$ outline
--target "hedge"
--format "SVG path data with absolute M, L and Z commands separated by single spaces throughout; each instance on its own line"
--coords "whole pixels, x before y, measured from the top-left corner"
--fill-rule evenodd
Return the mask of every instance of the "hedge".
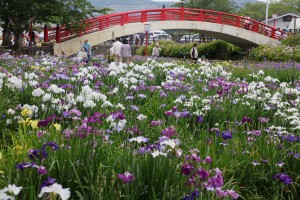
M 206 58 L 211 59 L 238 59 L 242 57 L 242 50 L 238 47 L 236 46 L 221 40 L 216 40 L 209 43 L 202 43 L 197 46 L 198 54 L 200 58 L 204 54 Z M 192 47 L 194 43 L 180 44 L 172 41 L 168 41 L 164 40 L 165 41 L 160 41 L 158 42 L 161 49 L 160 55 L 164 57 L 184 58 L 190 58 L 189 52 Z M 144 55 L 145 51 L 145 46 L 140 46 L 142 47 L 139 47 L 136 53 L 139 55 Z M 151 56 L 152 50 L 155 46 L 155 43 L 153 43 L 148 46 L 147 50 L 147 54 Z

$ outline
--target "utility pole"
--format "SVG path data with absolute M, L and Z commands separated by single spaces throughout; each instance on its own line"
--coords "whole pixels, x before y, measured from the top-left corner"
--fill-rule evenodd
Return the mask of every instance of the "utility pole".
M 268 21 L 268 17 L 269 5 L 269 0 L 266 0 L 266 10 L 265 23 L 267 26 L 268 22 L 267 24 Z

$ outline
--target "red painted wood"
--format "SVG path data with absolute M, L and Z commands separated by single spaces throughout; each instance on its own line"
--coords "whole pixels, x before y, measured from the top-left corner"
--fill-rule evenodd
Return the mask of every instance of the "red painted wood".
M 244 21 L 246 18 L 240 16 L 227 13 L 210 10 L 197 9 L 191 8 L 179 7 L 181 8 L 166 8 L 143 10 L 110 14 L 88 19 L 84 22 L 90 24 L 82 34 L 84 35 L 103 30 L 108 29 L 114 26 L 123 26 L 130 23 L 137 23 L 139 22 L 144 23 L 150 21 L 196 21 L 223 24 L 240 28 L 244 28 L 245 26 Z M 251 23 L 249 30 L 254 32 L 268 36 L 274 39 L 278 39 L 275 33 L 276 32 L 275 28 L 254 20 L 248 19 Z M 68 33 L 65 26 L 61 26 L 59 29 L 53 28 L 48 28 L 48 32 L 56 33 L 54 34 L 49 34 L 48 39 L 51 40 L 56 39 L 56 43 L 57 42 L 65 41 L 76 37 L 76 34 L 66 34 Z M 283 33 L 282 31 L 279 32 Z
M 45 25 L 44 28 L 44 42 L 49 42 L 48 31 L 47 25 Z

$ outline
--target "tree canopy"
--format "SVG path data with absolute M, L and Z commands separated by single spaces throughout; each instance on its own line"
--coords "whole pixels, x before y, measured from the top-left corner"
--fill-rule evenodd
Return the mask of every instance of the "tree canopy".
M 230 13 L 234 13 L 236 11 L 237 7 L 236 3 L 234 1 L 230 0 L 181 0 L 181 2 L 176 5 L 180 5 L 183 2 L 185 7 L 194 8 L 204 9 L 208 10 L 212 10 Z
M 267 17 L 271 18 L 272 14 L 283 15 L 288 13 L 292 13 L 299 14 L 300 12 L 300 0 L 281 0 L 281 1 L 274 3 L 270 3 L 269 6 L 269 16 Z M 259 21 L 263 21 L 265 18 L 266 7 L 266 3 L 260 2 L 257 2 L 253 3 L 245 3 L 244 7 L 242 7 L 239 11 L 239 15 L 244 15 L 249 14 L 250 17 L 254 19 Z
M 70 28 L 84 25 L 79 22 L 85 19 L 92 16 L 94 12 L 101 13 L 105 13 L 111 9 L 106 8 L 100 9 L 96 9 L 91 3 L 86 0 L 21 0 L 0 0 L 0 19 L 4 22 L 3 26 L 4 30 L 4 34 L 8 33 L 13 32 L 16 37 L 16 44 L 18 47 L 21 43 L 22 38 L 21 37 L 23 31 L 28 30 L 32 22 L 39 23 L 44 23 L 63 24 Z M 4 46 L 6 44 L 4 35 Z

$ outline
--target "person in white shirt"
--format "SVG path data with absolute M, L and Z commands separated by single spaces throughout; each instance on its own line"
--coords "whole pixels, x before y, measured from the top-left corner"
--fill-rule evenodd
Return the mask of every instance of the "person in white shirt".
M 193 47 L 190 51 L 190 55 L 193 60 L 194 63 L 196 63 L 198 59 L 198 52 L 196 46 L 197 48 L 197 46 L 196 42 L 193 46 Z
M 283 38 L 283 33 L 282 33 L 280 28 L 277 28 L 275 32 L 275 36 L 278 40 L 282 40 Z
M 209 61 L 204 57 L 206 56 L 202 55 L 201 58 L 200 57 L 197 61 L 197 63 L 204 64 L 209 63 Z
M 247 13 L 245 17 L 246 19 L 244 21 L 244 28 L 248 30 L 250 29 L 251 21 L 248 19 L 251 19 L 249 15 Z
M 79 62 L 80 62 L 87 59 L 88 57 L 88 55 L 86 50 L 83 46 L 79 52 L 76 57 L 77 57 Z
M 160 50 L 159 45 L 157 42 L 156 45 L 152 50 L 152 56 L 156 59 L 159 57 L 161 49 Z
M 119 38 L 117 38 L 115 44 L 114 42 L 113 46 L 114 60 L 116 65 L 120 65 L 119 64 L 121 61 L 121 54 L 120 56 L 122 44 L 119 40 Z

